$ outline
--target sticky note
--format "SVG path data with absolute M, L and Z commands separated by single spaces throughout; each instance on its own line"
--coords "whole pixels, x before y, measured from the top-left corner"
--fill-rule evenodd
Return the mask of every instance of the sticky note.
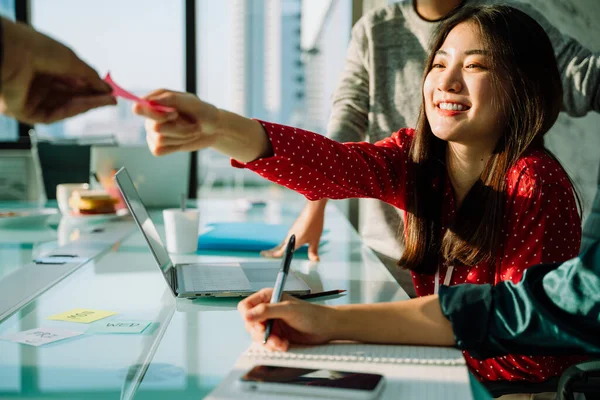
M 104 334 L 109 334 L 113 333 L 118 334 L 135 334 L 143 332 L 151 323 L 151 321 L 133 320 L 115 320 L 114 319 L 94 323 L 85 333 Z
M 172 112 L 176 110 L 174 108 L 161 105 L 154 102 L 143 99 L 126 90 L 122 88 L 113 81 L 109 72 L 103 80 L 113 89 L 112 95 L 114 96 L 123 98 L 134 101 L 143 105 L 151 108 L 157 111 L 166 112 Z
M 55 328 L 38 328 L 24 331 L 11 335 L 1 336 L 0 339 L 35 346 L 39 346 L 50 343 L 69 338 L 81 335 L 84 333 L 73 331 Z
M 116 312 L 89 309 L 77 308 L 70 311 L 48 317 L 48 319 L 53 320 L 82 323 L 90 323 L 107 317 L 113 315 L 117 314 Z

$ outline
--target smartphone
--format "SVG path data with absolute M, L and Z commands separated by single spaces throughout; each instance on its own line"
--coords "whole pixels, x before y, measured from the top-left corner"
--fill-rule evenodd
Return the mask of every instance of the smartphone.
M 264 365 L 257 365 L 241 377 L 238 383 L 244 391 L 250 391 L 330 398 L 365 400 L 377 399 L 385 384 L 385 378 L 381 375 L 377 374 L 319 369 L 311 369 L 287 367 Z

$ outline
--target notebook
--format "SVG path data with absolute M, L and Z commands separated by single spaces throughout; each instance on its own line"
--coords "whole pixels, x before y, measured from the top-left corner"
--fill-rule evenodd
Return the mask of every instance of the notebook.
M 332 361 L 336 362 L 394 364 L 436 365 L 453 366 L 462 366 L 466 364 L 461 351 L 453 348 L 424 346 L 408 346 L 365 344 L 337 342 L 325 345 L 305 347 L 294 347 L 285 352 L 278 352 L 266 350 L 259 344 L 253 343 L 247 351 L 245 355 L 250 358 L 282 360 Z
M 245 222 L 224 222 L 222 223 L 213 223 L 205 225 L 205 231 L 200 235 L 198 243 L 198 250 L 244 251 L 259 251 L 271 249 L 279 245 L 286 237 L 290 227 L 289 225 Z M 307 251 L 307 245 L 295 251 Z M 321 242 L 322 245 L 327 242 Z
M 451 348 L 416 346 L 384 345 L 372 345 L 344 342 L 338 342 L 325 345 L 310 347 L 295 347 L 285 352 L 274 352 L 263 349 L 261 345 L 253 344 L 242 354 L 229 374 L 209 395 L 206 399 L 219 400 L 244 398 L 246 400 L 269 400 L 296 399 L 300 397 L 278 393 L 242 391 L 237 383 L 241 376 L 256 365 L 273 365 L 306 368 L 319 368 L 384 374 L 387 384 L 378 400 L 426 400 L 430 399 L 459 400 L 473 400 L 468 370 L 460 350 Z

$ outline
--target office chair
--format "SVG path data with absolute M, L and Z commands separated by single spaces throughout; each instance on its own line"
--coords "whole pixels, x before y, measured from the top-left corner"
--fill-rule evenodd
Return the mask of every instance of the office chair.
M 600 399 L 600 359 L 597 359 L 576 364 L 568 368 L 562 375 L 559 381 L 557 389 L 557 400 L 574 400 L 574 393 L 584 393 L 587 400 Z

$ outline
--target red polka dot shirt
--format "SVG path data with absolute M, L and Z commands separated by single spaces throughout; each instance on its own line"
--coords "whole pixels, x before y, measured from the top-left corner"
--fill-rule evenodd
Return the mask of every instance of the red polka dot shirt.
M 310 200 L 356 198 L 376 198 L 403 209 L 411 189 L 408 176 L 409 152 L 413 129 L 402 129 L 388 138 L 373 144 L 365 142 L 353 143 L 339 143 L 317 134 L 286 126 L 259 121 L 269 136 L 274 152 L 274 156 L 245 163 L 232 160 L 232 166 L 251 169 L 267 179 L 301 193 Z M 541 263 L 561 262 L 577 256 L 581 238 L 581 222 L 570 183 L 564 170 L 544 151 L 535 150 L 522 157 L 507 173 L 507 198 L 503 230 L 504 240 L 501 244 L 495 262 L 487 262 L 472 266 L 454 266 L 449 285 L 465 283 L 492 284 L 505 280 L 519 281 L 526 267 Z M 480 380 L 489 381 L 501 380 L 538 382 L 560 374 L 569 366 L 584 359 L 578 356 L 557 357 L 510 355 L 477 361 L 464 351 L 468 366 Z M 455 212 L 454 194 L 447 178 L 444 187 L 444 200 L 442 212 L 442 229 L 446 229 Z M 419 296 L 434 294 L 434 275 L 413 273 L 413 282 Z M 440 259 L 438 284 L 445 282 L 447 270 Z

